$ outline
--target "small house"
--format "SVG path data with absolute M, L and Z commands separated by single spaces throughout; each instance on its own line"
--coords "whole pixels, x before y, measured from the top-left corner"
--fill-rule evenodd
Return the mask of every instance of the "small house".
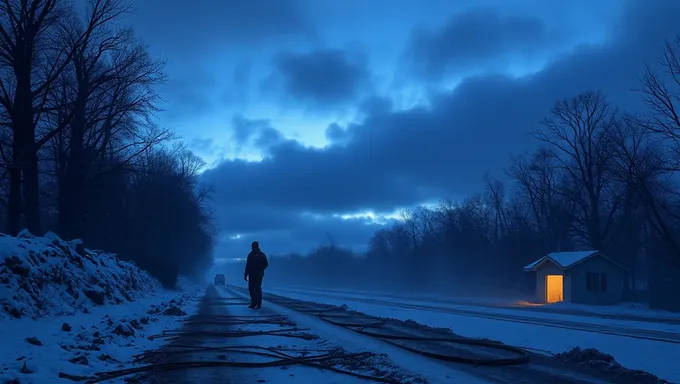
M 562 301 L 587 304 L 598 304 L 603 305 L 619 303 L 623 301 L 624 292 L 627 286 L 628 270 L 599 251 L 553 252 L 524 267 L 525 272 L 536 272 L 536 296 L 538 301 L 542 303 L 554 303 Z

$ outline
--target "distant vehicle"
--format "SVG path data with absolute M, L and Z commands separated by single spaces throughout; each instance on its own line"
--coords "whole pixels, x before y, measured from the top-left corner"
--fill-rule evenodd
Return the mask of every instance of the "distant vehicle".
M 226 285 L 226 279 L 224 274 L 216 274 L 214 279 L 214 283 L 216 286 L 219 285 Z

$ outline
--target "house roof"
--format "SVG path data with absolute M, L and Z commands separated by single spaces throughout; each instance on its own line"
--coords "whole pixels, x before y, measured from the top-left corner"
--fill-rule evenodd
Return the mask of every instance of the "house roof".
M 524 267 L 524 271 L 533 271 L 545 262 L 549 261 L 553 263 L 563 270 L 566 270 L 575 266 L 593 257 L 597 256 L 601 257 L 623 269 L 626 270 L 626 268 L 607 257 L 603 254 L 596 250 L 592 250 L 588 251 L 558 252 L 549 254 L 539 259 Z

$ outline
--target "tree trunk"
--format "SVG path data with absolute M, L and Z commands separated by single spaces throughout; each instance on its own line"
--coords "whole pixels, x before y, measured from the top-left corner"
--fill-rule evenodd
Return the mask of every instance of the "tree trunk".
M 68 190 L 69 184 L 65 175 L 58 181 L 58 197 L 57 201 L 58 207 L 57 212 L 57 232 L 61 238 L 67 239 L 71 239 L 71 233 L 70 224 L 68 218 L 71 213 L 71 205 L 68 197 L 72 194 Z
M 70 238 L 78 238 L 83 236 L 83 203 L 81 200 L 85 180 L 84 149 L 84 138 L 86 106 L 86 97 L 82 89 L 74 107 L 73 118 L 70 125 L 70 129 L 68 159 L 66 163 L 65 180 L 60 181 L 59 200 L 59 230 L 61 235 Z
M 15 236 L 18 234 L 21 228 L 21 221 L 22 201 L 21 190 L 22 160 L 23 159 L 22 152 L 23 148 L 20 135 L 14 134 L 12 145 L 12 166 L 9 171 L 9 192 L 7 218 L 7 229 L 10 235 Z
M 27 229 L 32 233 L 37 234 L 40 229 L 40 218 L 38 172 L 38 164 L 37 149 L 35 146 L 35 129 L 33 111 L 33 98 L 31 86 L 31 75 L 29 66 L 28 70 L 24 68 L 16 72 L 17 81 L 15 101 L 15 118 L 13 126 L 15 140 L 19 140 L 17 144 L 21 161 L 21 171 L 23 175 L 24 200 L 23 204 L 26 224 Z
M 12 234 L 17 234 L 21 228 L 21 220 L 20 215 L 22 211 L 28 215 L 29 205 L 35 201 L 29 201 L 24 194 L 23 206 L 21 197 L 22 185 L 26 179 L 28 142 L 27 139 L 34 140 L 28 134 L 33 132 L 33 118 L 30 65 L 27 69 L 22 64 L 20 60 L 15 67 L 15 73 L 17 82 L 14 100 L 14 115 L 12 119 L 13 143 L 13 158 L 14 166 L 10 172 L 10 188 L 9 229 Z
M 24 157 L 24 190 L 25 206 L 26 226 L 29 231 L 34 234 L 39 234 L 41 230 L 40 209 L 39 180 L 38 157 L 37 150 L 35 147 L 33 125 L 31 124 L 31 129 L 27 130 Z

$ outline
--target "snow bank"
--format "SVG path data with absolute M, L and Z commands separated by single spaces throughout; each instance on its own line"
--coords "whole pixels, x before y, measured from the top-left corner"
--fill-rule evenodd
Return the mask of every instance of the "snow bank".
M 572 362 L 582 365 L 589 366 L 604 372 L 613 372 L 621 376 L 635 377 L 640 382 L 655 382 L 661 384 L 668 384 L 671 383 L 658 377 L 650 373 L 640 370 L 633 370 L 622 366 L 612 355 L 605 353 L 593 348 L 588 348 L 582 349 L 579 347 L 575 347 L 568 351 L 556 354 L 554 358 L 565 361 Z
M 121 304 L 160 290 L 161 286 L 158 281 L 132 263 L 119 260 L 114 254 L 85 249 L 81 240 L 65 241 L 51 232 L 42 237 L 35 237 L 23 230 L 16 238 L 0 233 L 0 318 L 5 317 L 21 318 L 27 316 L 35 318 L 48 316 L 73 314 L 77 312 L 90 313 L 93 306 L 108 304 Z
M 3 331 L 3 343 L 0 347 L 0 383 L 45 384 L 70 384 L 74 382 L 66 376 L 90 376 L 100 372 L 132 367 L 136 365 L 136 356 L 148 350 L 159 348 L 168 341 L 163 338 L 150 338 L 167 330 L 180 328 L 187 317 L 197 313 L 199 300 L 204 290 L 196 286 L 184 291 L 159 291 L 157 294 L 119 305 L 93 307 L 90 313 L 73 316 L 53 316 L 46 318 L 0 319 L 0 327 Z

